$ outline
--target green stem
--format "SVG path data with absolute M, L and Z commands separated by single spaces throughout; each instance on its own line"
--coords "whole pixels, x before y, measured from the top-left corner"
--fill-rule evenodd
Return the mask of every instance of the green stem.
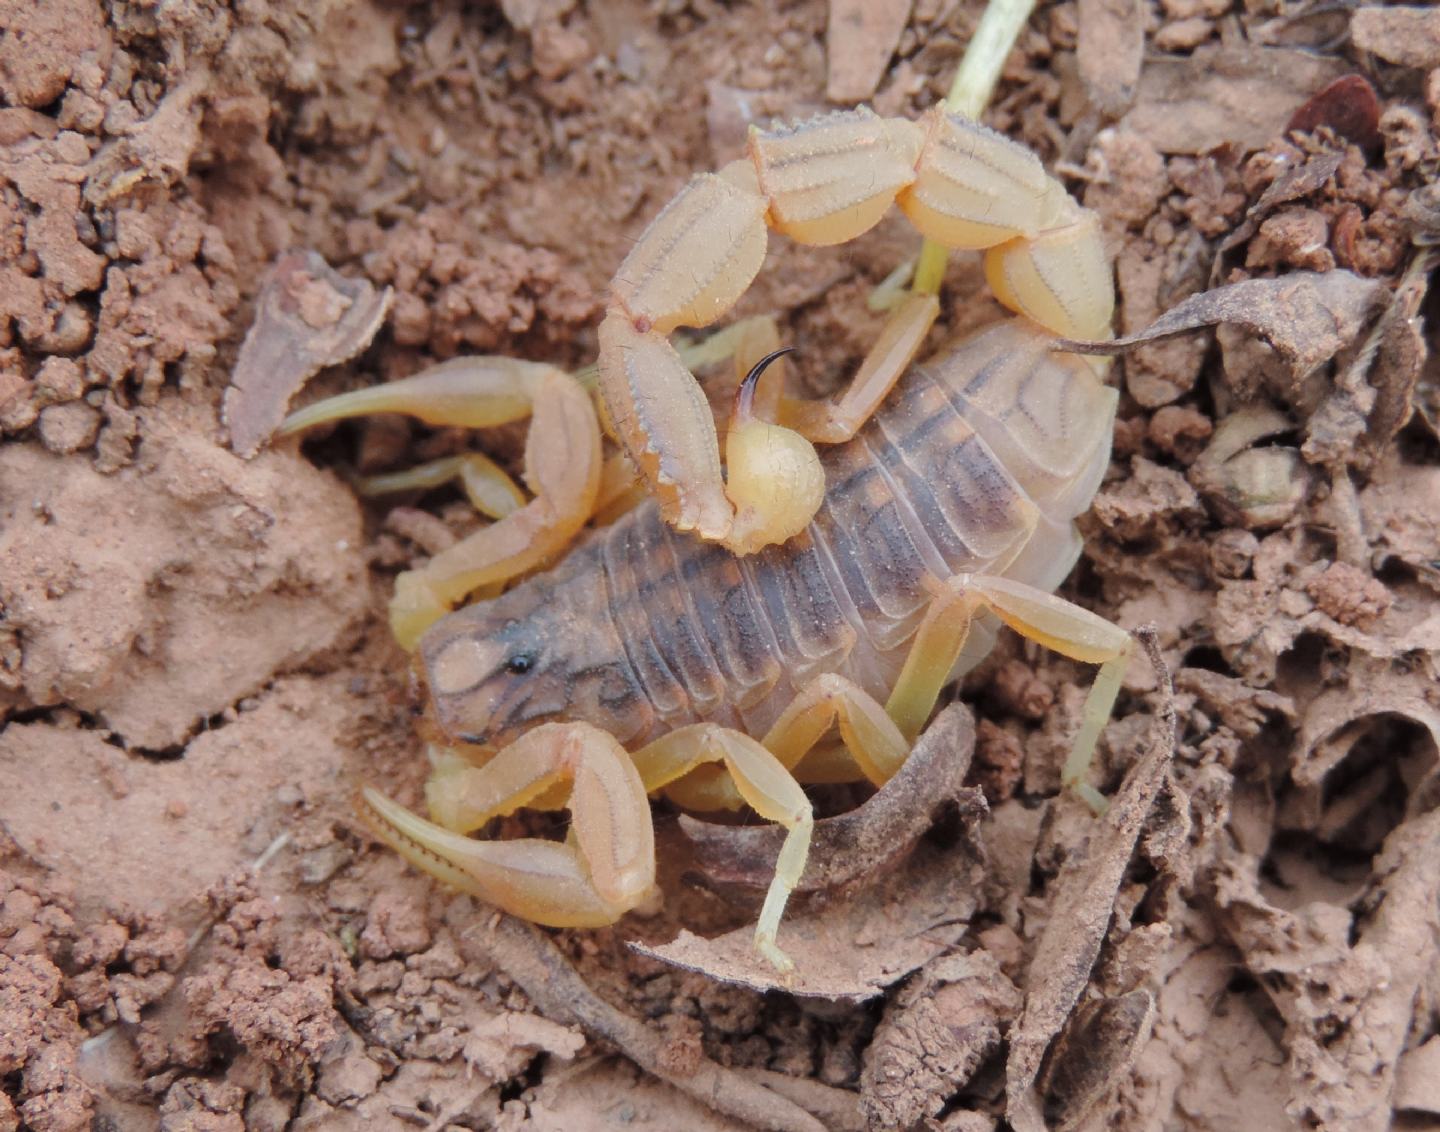
M 1005 62 L 1034 7 L 1034 0 L 990 0 L 961 60 L 944 103 L 949 112 L 977 119 L 991 98 Z M 927 238 L 921 246 L 912 288 L 917 293 L 938 294 L 948 258 L 949 249 Z

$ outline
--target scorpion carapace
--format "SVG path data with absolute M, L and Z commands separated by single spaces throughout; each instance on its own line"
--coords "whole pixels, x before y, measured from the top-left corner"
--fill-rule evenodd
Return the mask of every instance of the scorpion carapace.
M 850 441 L 824 450 L 827 493 L 811 525 L 784 545 L 743 557 L 670 528 L 650 502 L 593 534 L 558 565 L 497 597 L 445 617 L 422 638 L 416 655 L 440 757 L 428 796 L 441 829 L 370 792 L 371 818 L 383 837 L 418 864 L 520 915 L 554 924 L 607 922 L 632 906 L 646 886 L 641 859 L 653 839 L 643 794 L 662 787 L 682 805 L 704 810 L 748 804 L 791 830 L 757 933 L 757 947 L 784 967 L 775 937 L 785 900 L 803 868 L 811 810 L 798 781 L 887 780 L 898 768 L 945 683 L 989 648 L 986 612 L 1067 655 L 1102 665 L 1064 780 L 1094 798 L 1081 780 L 1116 691 L 1129 639 L 1123 631 L 1049 594 L 1073 566 L 1080 544 L 1072 519 L 1087 508 L 1107 463 L 1116 398 L 1084 358 L 1052 351 L 1050 337 L 1018 320 L 995 325 L 926 366 L 911 367 L 880 412 Z M 575 818 L 569 843 L 475 841 L 458 835 L 522 805 L 569 806 Z M 836 724 L 845 746 L 816 744 Z

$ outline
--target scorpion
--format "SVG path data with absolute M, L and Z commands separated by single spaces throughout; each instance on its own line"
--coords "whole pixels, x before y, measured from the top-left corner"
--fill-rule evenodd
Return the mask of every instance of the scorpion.
M 390 623 L 413 664 L 433 770 L 426 788 L 431 822 L 367 787 L 361 812 L 380 837 L 419 868 L 506 911 L 551 927 L 608 925 L 649 898 L 656 881 L 650 793 L 700 812 L 748 807 L 787 831 L 755 931 L 755 948 L 781 972 L 793 969 L 778 940 L 784 908 L 805 867 L 814 815 L 801 783 L 890 780 L 949 683 L 985 656 L 999 622 L 1068 657 L 1099 666 L 1061 780 L 1098 810 L 1105 800 L 1085 779 L 1099 735 L 1114 706 L 1132 640 L 1124 630 L 1052 594 L 1081 553 L 1075 518 L 1088 509 L 1108 462 L 1117 397 L 1098 363 L 1056 349 L 1057 338 L 1108 338 L 1114 293 L 1095 215 L 1077 205 L 1026 148 L 938 106 L 918 122 L 882 119 L 863 108 L 751 135 L 747 157 L 691 181 L 649 225 L 618 271 L 599 333 L 599 406 L 575 377 L 549 365 L 499 357 L 456 359 L 404 380 L 339 396 L 291 415 L 284 431 L 369 412 L 404 411 L 430 423 L 482 427 L 532 416 L 524 460 L 531 500 L 478 452 L 387 477 L 385 487 L 426 486 L 457 477 L 476 507 L 496 521 L 398 578 Z M 895 201 L 923 233 L 949 247 L 983 250 L 991 290 L 1020 317 L 998 323 L 922 365 L 913 363 L 939 311 L 934 295 L 910 294 L 897 305 L 845 393 L 833 401 L 804 401 L 784 393 L 773 329 L 734 335 L 740 385 L 726 435 L 725 475 L 713 413 L 668 331 L 711 324 L 731 308 L 761 266 L 767 225 L 807 244 L 840 243 L 868 230 Z M 567 839 L 478 839 L 467 835 L 521 807 L 570 810 Z M 643 500 L 566 551 L 594 516 L 640 496 Z M 606 459 L 601 429 L 619 441 L 624 454 Z

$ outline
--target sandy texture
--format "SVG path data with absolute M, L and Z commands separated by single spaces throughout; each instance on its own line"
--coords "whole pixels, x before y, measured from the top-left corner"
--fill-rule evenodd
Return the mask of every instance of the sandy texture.
M 834 998 L 760 993 L 742 941 L 755 912 L 752 860 L 707 867 L 668 807 L 657 806 L 664 906 L 600 932 L 534 932 L 418 877 L 356 829 L 350 798 L 364 780 L 413 805 L 426 769 L 384 607 L 394 574 L 477 524 L 456 492 L 362 505 L 344 479 L 477 447 L 514 463 L 522 431 L 475 437 L 378 418 L 240 457 L 230 449 L 221 407 L 275 265 L 307 264 L 292 304 L 311 331 L 333 326 L 344 347 L 241 366 L 246 453 L 320 361 L 359 348 L 339 312 L 352 299 L 384 326 L 363 354 L 314 377 L 295 402 L 397 376 L 461 352 L 503 352 L 577 367 L 592 360 L 606 282 L 639 231 L 689 175 L 735 157 L 750 123 L 825 109 L 827 89 L 909 116 L 940 98 L 980 11 L 978 2 L 756 4 L 504 0 L 500 3 L 0 1 L 0 1131 L 322 1129 L 872 1128 L 1299 1129 L 1363 1132 L 1436 1120 L 1440 751 L 1440 392 L 1428 284 L 1440 231 L 1440 31 L 1425 7 L 1288 8 L 1214 0 L 1078 0 L 1045 7 L 1008 62 L 987 122 L 1030 145 L 1102 219 L 1117 266 L 1117 332 L 1132 336 L 1179 303 L 1194 330 L 1137 345 L 1112 368 L 1122 394 L 1112 465 L 1085 526 L 1087 552 L 1064 593 L 1130 629 L 1150 622 L 1173 677 L 1178 747 L 1162 759 L 1165 682 L 1137 663 L 1102 743 L 1098 780 L 1120 804 L 1101 822 L 1057 786 L 1089 673 L 1008 637 L 964 686 L 976 718 L 970 774 L 915 852 L 835 867 L 844 887 L 796 901 L 793 931 L 836 960 L 811 980 Z M 894 217 L 846 249 L 799 249 L 778 239 L 741 313 L 773 312 L 807 391 L 840 385 L 881 324 L 864 298 L 916 245 Z M 973 256 L 951 263 L 937 341 L 998 317 Z M 852 809 L 859 794 L 819 791 L 827 814 Z M 687 970 L 660 959 L 684 928 Z

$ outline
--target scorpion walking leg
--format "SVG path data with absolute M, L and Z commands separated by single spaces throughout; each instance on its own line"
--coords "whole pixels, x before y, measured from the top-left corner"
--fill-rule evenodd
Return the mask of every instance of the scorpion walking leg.
M 1085 781 L 1100 732 L 1111 715 L 1133 642 L 1128 632 L 1067 601 L 1024 584 L 999 577 L 960 575 L 949 579 L 927 612 L 887 705 L 887 711 L 904 735 L 914 738 L 929 715 L 963 647 L 975 614 L 989 610 L 1020 634 L 1066 656 L 1101 666 L 1085 703 L 1081 724 L 1061 773 L 1063 786 L 1074 789 L 1097 813 L 1106 808 L 1103 796 Z
M 525 451 L 525 478 L 536 498 L 439 554 L 425 566 L 400 574 L 390 609 L 391 628 L 402 647 L 412 648 L 426 628 L 474 589 L 520 576 L 563 549 L 593 514 L 601 475 L 601 433 L 590 395 L 571 376 L 551 366 L 497 357 L 479 357 L 453 360 L 403 380 L 334 398 L 291 415 L 282 431 L 293 432 L 321 422 L 379 412 L 403 412 L 432 424 L 479 428 L 534 416 Z M 487 493 L 500 487 L 474 461 L 462 464 L 459 470 L 479 479 Z M 410 475 L 435 475 L 433 467 Z
M 816 678 L 792 701 L 761 741 L 787 768 L 797 766 L 833 726 L 837 726 L 850 757 L 872 783 L 882 786 L 898 771 L 908 756 L 911 744 L 878 702 L 851 681 L 834 674 L 826 674 Z
M 526 919 L 554 926 L 597 926 L 612 923 L 644 898 L 655 884 L 653 827 L 645 787 L 628 754 L 612 736 L 586 723 L 542 725 L 499 752 L 482 767 L 445 759 L 427 787 L 432 812 L 442 824 L 427 821 L 370 788 L 363 792 L 361 812 L 378 836 L 418 868 L 447 883 Z M 463 835 L 493 818 L 553 795 L 566 785 L 572 823 L 567 843 L 536 839 L 478 840 Z
M 707 763 L 722 763 L 741 798 L 763 817 L 784 824 L 789 831 L 756 928 L 756 948 L 781 970 L 790 970 L 790 964 L 775 942 L 787 899 L 805 870 L 812 820 L 810 803 L 791 771 L 835 725 L 856 764 L 871 781 L 882 785 L 901 767 L 911 746 L 880 705 L 851 681 L 829 673 L 816 678 L 794 699 L 760 742 L 728 728 L 705 723 L 682 728 L 641 749 L 634 758 L 647 789 L 652 791 L 679 782 Z M 725 781 L 700 780 L 690 799 L 697 795 L 714 803 L 709 809 L 728 805 Z
M 798 432 L 812 442 L 833 444 L 847 442 L 874 413 L 915 358 L 939 313 L 939 303 L 933 295 L 913 294 L 905 297 L 895 308 L 846 391 L 838 401 L 815 401 L 785 399 L 778 422 Z
M 760 743 L 738 731 L 712 724 L 698 724 L 680 728 L 642 748 L 632 756 L 647 790 L 654 790 L 680 779 L 706 763 L 722 763 L 745 802 L 761 816 L 784 826 L 789 831 L 780 851 L 775 874 L 761 910 L 755 937 L 755 948 L 780 971 L 793 971 L 793 963 L 778 946 L 777 933 L 786 903 L 804 871 L 813 823 L 812 807 L 803 790 L 785 766 Z
M 441 458 L 398 472 L 361 477 L 355 483 L 357 490 L 367 497 L 406 491 L 428 490 L 458 480 L 472 506 L 487 518 L 498 520 L 524 506 L 527 498 L 522 490 L 508 474 L 488 457 L 478 452 L 471 452 Z

